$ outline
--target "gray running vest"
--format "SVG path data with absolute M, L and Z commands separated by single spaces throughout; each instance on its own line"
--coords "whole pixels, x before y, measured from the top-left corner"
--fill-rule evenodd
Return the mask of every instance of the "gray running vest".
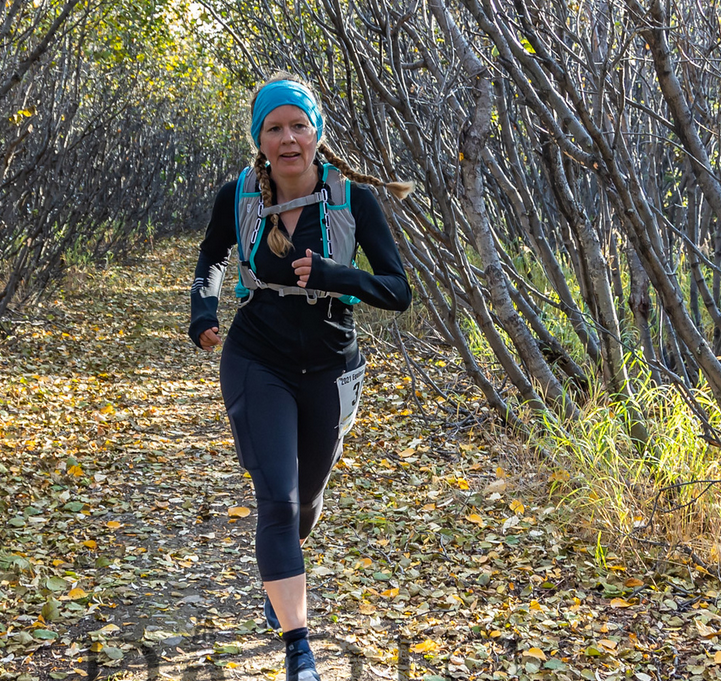
M 355 223 L 350 204 L 350 182 L 331 164 L 323 164 L 322 182 L 326 185 L 319 192 L 293 200 L 284 204 L 264 207 L 260 192 L 256 191 L 257 179 L 254 169 L 247 166 L 241 173 L 236 187 L 235 210 L 236 235 L 238 244 L 239 280 L 235 288 L 237 298 L 242 300 L 240 308 L 252 299 L 255 290 L 267 288 L 277 291 L 278 295 L 306 295 L 308 303 L 313 304 L 320 298 L 333 296 L 350 305 L 360 302 L 357 297 L 294 286 L 285 286 L 261 281 L 256 274 L 255 255 L 265 228 L 266 216 L 319 202 L 323 250 L 322 256 L 347 266 L 353 266 L 356 249 L 355 232 Z

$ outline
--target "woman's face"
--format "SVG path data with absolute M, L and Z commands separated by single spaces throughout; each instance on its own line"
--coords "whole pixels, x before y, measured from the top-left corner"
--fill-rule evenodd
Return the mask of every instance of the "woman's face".
M 276 182 L 290 181 L 295 182 L 307 174 L 316 172 L 313 166 L 317 144 L 317 133 L 304 112 L 298 107 L 291 105 L 283 105 L 270 112 L 264 119 L 259 139 L 261 151 L 270 162 L 272 176 Z

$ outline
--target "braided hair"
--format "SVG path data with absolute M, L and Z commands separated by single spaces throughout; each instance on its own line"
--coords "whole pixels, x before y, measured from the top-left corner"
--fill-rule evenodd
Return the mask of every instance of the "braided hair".
M 340 170 L 343 175 L 352 181 L 358 183 L 371 185 L 375 187 L 384 187 L 396 197 L 400 200 L 406 197 L 414 190 L 415 186 L 414 182 L 389 182 L 387 183 L 372 175 L 366 175 L 352 169 L 347 162 L 336 155 L 328 146 L 325 142 L 321 142 L 318 146 L 318 151 L 323 154 L 328 161 Z
M 282 258 L 286 256 L 293 246 L 291 240 L 279 229 L 279 214 L 270 214 L 270 218 L 272 227 L 267 239 L 270 250 L 277 256 Z M 273 205 L 272 192 L 267 165 L 267 157 L 259 150 L 255 160 L 254 167 L 255 173 L 259 183 L 259 187 L 263 204 L 265 206 Z

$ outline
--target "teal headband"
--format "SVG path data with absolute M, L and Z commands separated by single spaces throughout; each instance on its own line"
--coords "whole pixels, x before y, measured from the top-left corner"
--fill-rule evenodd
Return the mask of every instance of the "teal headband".
M 254 104 L 251 129 L 251 135 L 255 143 L 259 147 L 260 134 L 263 123 L 267 115 L 277 108 L 284 105 L 292 105 L 298 107 L 307 115 L 310 122 L 317 130 L 317 140 L 320 141 L 323 130 L 323 119 L 313 94 L 303 85 L 295 81 L 282 80 L 272 82 L 265 86 L 259 91 Z

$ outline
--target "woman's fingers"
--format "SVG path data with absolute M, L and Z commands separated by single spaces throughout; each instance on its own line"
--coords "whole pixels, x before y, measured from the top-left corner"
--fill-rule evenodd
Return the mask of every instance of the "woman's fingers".
M 205 350 L 210 350 L 217 345 L 219 345 L 221 341 L 220 336 L 216 333 L 219 331 L 218 327 L 213 327 L 205 331 L 200 335 L 199 339 L 201 347 Z
M 295 275 L 299 278 L 298 282 L 298 286 L 305 287 L 307 283 L 311 271 L 312 263 L 312 257 L 313 253 L 310 249 L 306 249 L 306 257 L 295 260 L 292 264 Z

